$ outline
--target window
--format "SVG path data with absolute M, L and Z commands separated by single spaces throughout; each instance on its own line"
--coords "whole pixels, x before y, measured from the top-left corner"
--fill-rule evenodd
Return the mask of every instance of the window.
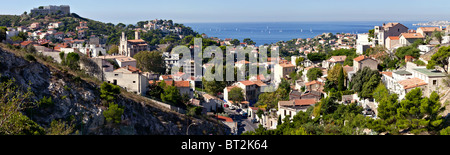
M 133 81 L 133 83 L 136 83 L 136 81 Z
M 118 76 L 118 74 L 114 74 L 114 76 Z
M 437 80 L 433 80 L 433 85 L 437 85 Z

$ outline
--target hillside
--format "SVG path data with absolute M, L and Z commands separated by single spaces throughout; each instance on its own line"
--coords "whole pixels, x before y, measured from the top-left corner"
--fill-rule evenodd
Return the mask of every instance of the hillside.
M 196 122 L 197 125 L 189 127 L 189 133 L 198 135 L 207 134 L 225 134 L 229 129 L 213 121 L 203 118 L 188 118 L 187 116 L 159 107 L 143 97 L 122 91 L 118 97 L 114 102 L 125 109 L 121 118 L 122 122 L 115 124 L 106 122 L 103 113 L 107 108 L 100 99 L 99 82 L 87 77 L 79 78 L 79 73 L 67 69 L 49 61 L 45 61 L 41 56 L 22 50 L 11 49 L 4 44 L 0 44 L 0 69 L 1 79 L 16 79 L 15 83 L 25 91 L 28 87 L 34 94 L 31 100 L 38 101 L 45 97 L 50 97 L 54 104 L 49 106 L 40 106 L 29 109 L 23 110 L 22 113 L 43 128 L 48 129 L 53 120 L 58 120 L 65 121 L 73 125 L 78 134 L 89 135 L 117 135 L 121 134 L 154 135 L 181 135 L 186 134 L 186 128 L 191 122 Z M 27 54 L 35 55 L 36 61 L 28 61 L 22 57 Z

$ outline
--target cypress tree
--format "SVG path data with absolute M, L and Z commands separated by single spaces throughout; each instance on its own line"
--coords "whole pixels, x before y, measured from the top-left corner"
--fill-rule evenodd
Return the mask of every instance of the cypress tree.
M 338 89 L 339 91 L 343 91 L 345 89 L 344 82 L 345 81 L 344 77 L 344 73 L 343 68 L 342 68 L 339 73 L 338 76 Z

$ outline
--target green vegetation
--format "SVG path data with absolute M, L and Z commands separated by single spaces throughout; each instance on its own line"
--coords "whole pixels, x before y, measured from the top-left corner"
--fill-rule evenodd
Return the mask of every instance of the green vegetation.
M 124 113 L 124 109 L 119 107 L 117 104 L 111 103 L 108 108 L 108 109 L 103 112 L 103 116 L 104 116 L 107 122 L 109 122 L 116 123 L 116 124 L 120 123 L 122 114 Z
M 307 77 L 309 81 L 313 81 L 316 80 L 323 75 L 322 70 L 319 68 L 311 68 L 313 69 L 309 69 L 307 72 Z
M 136 59 L 136 67 L 137 67 L 143 71 L 146 72 L 152 72 L 162 74 L 164 74 L 166 70 L 163 58 L 161 53 L 157 51 L 142 51 L 140 52 L 139 52 L 132 57 Z
M 381 77 L 380 73 L 376 70 L 372 70 L 368 67 L 364 67 L 364 68 L 356 72 L 356 73 L 352 78 L 351 84 L 354 91 L 358 92 L 358 96 L 364 98 L 371 98 L 375 88 L 377 87 L 380 82 L 381 78 Z
M 311 61 L 319 61 L 326 60 L 327 56 L 327 54 L 325 53 L 309 53 L 307 56 L 307 58 Z
M 161 94 L 160 97 L 163 102 L 167 102 L 176 106 L 181 107 L 185 107 L 182 96 L 179 91 L 179 89 L 175 86 L 172 85 L 172 86 L 169 85 L 164 88 L 164 93 Z
M 434 54 L 432 55 L 431 59 L 428 63 L 427 68 L 430 69 L 434 69 L 435 66 L 439 66 L 440 67 L 447 73 L 448 73 L 449 59 L 448 59 L 450 56 L 450 46 L 442 46 L 444 47 L 440 47 L 438 51 Z
M 116 85 L 111 84 L 106 82 L 102 82 L 104 83 L 100 86 L 100 93 L 101 93 L 100 97 L 101 99 L 106 101 L 107 102 L 112 102 L 116 99 L 118 94 L 120 94 L 120 87 Z
M 47 134 L 52 135 L 57 134 L 61 135 L 61 134 L 65 135 L 73 133 L 74 129 L 74 126 L 68 126 L 60 129 L 62 123 L 65 127 L 65 122 L 52 122 L 49 128 L 45 129 L 32 120 L 24 114 L 27 110 L 31 110 L 35 107 L 39 105 L 45 106 L 52 105 L 51 97 L 45 97 L 39 101 L 34 101 L 35 94 L 32 92 L 30 87 L 26 90 L 21 89 L 20 87 L 16 85 L 14 79 L 10 79 L 1 83 L 0 84 L 0 90 L 2 90 L 0 94 L 0 111 L 3 111 L 0 115 L 1 120 L 0 121 L 0 135 L 43 135 Z
M 24 58 L 29 61 L 34 62 L 36 61 L 36 58 L 31 54 L 29 54 L 27 53 Z
M 405 56 L 407 55 L 412 56 L 416 58 L 418 58 L 420 55 L 420 50 L 414 47 L 410 46 L 404 46 L 406 47 L 402 47 L 398 48 L 395 54 L 399 59 L 404 60 Z
M 235 87 L 231 89 L 229 93 L 228 91 L 228 99 L 231 101 L 233 101 L 233 104 L 238 105 L 243 101 L 244 101 L 245 97 L 244 99 L 243 89 L 239 87 Z

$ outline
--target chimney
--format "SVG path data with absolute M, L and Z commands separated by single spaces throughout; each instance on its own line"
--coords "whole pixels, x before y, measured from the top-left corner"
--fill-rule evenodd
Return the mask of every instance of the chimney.
M 137 31 L 135 31 L 135 40 L 137 40 L 141 37 L 139 37 L 139 32 Z
M 125 32 L 122 32 L 122 39 L 125 40 Z

